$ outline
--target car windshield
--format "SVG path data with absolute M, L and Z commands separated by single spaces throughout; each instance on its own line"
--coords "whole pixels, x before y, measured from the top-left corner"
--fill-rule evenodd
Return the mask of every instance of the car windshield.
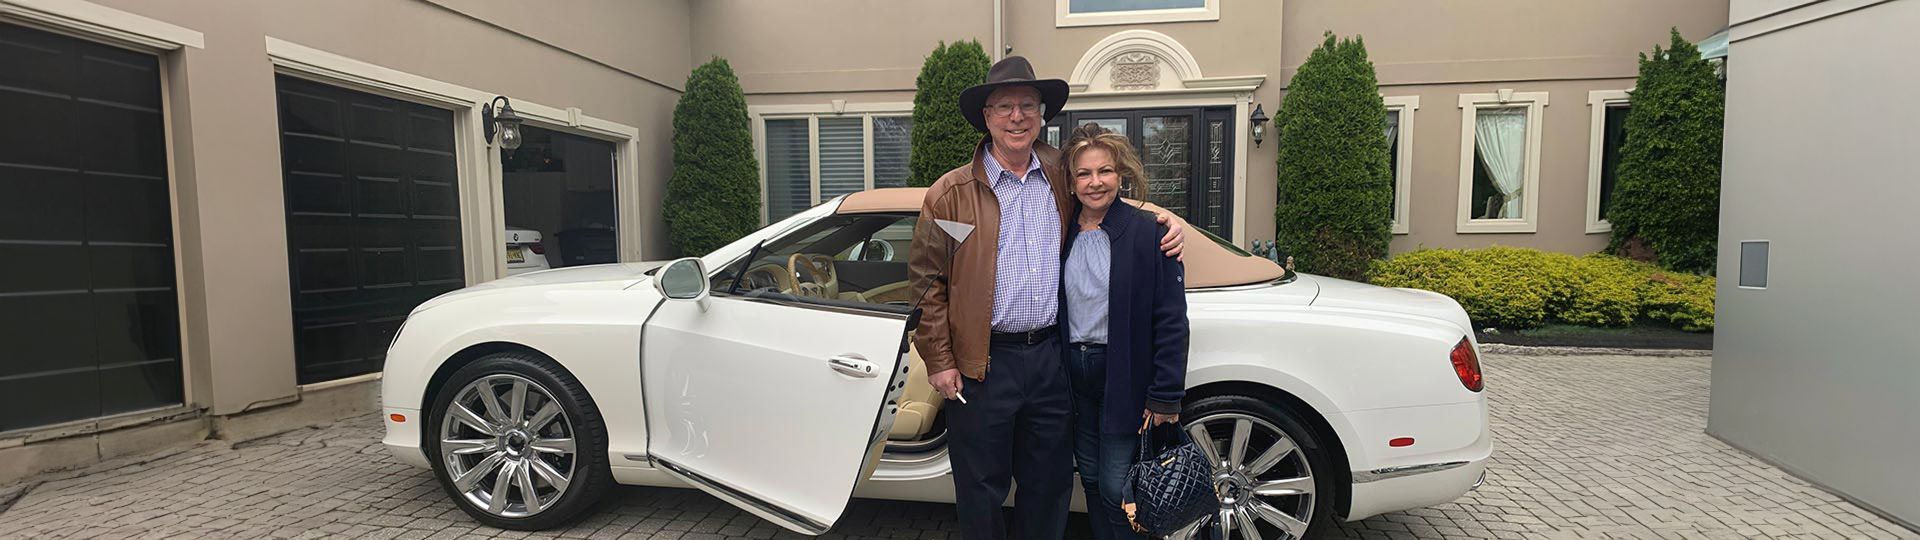
M 765 243 L 751 259 L 736 261 L 714 275 L 712 281 L 714 294 L 789 298 L 852 307 L 891 306 L 890 311 L 908 306 L 912 301 L 906 257 L 911 246 L 915 215 L 908 213 L 829 215 Z

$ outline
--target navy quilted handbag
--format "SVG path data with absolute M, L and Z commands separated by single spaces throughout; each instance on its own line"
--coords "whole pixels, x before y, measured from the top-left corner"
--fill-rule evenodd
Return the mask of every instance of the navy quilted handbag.
M 1130 468 L 1125 479 L 1122 507 L 1136 531 L 1156 537 L 1164 537 L 1217 512 L 1219 508 L 1219 500 L 1213 482 L 1214 467 L 1185 432 L 1173 423 L 1142 432 L 1136 461 Z M 1164 449 L 1158 447 L 1153 433 L 1161 429 L 1170 429 L 1178 434 L 1176 443 Z

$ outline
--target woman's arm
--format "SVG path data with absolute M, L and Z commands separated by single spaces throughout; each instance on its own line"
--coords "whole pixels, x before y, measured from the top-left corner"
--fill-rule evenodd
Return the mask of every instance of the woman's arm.
M 1147 392 L 1147 408 L 1152 412 L 1164 414 L 1178 414 L 1184 397 L 1189 337 L 1189 324 L 1185 299 L 1184 263 L 1175 258 L 1161 256 L 1151 257 L 1157 264 L 1156 272 L 1152 272 L 1154 296 L 1151 313 L 1153 334 L 1153 376 Z

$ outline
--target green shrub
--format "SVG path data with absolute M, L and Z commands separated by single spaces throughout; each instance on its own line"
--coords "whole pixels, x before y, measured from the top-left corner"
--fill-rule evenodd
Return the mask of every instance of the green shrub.
M 1653 265 L 1603 254 L 1582 257 L 1523 248 L 1493 247 L 1463 250 L 1431 249 L 1417 251 L 1372 263 L 1371 280 L 1376 285 L 1430 290 L 1456 299 L 1478 325 L 1512 328 L 1532 328 L 1551 322 L 1600 327 L 1626 326 L 1639 321 L 1655 321 L 1689 331 L 1710 331 L 1713 327 L 1714 277 L 1664 271 Z
M 758 171 L 743 92 L 727 61 L 717 58 L 693 70 L 675 109 L 673 120 L 673 170 L 662 204 L 670 241 L 685 255 L 701 256 L 758 228 L 761 202 Z
M 1314 50 L 1292 78 L 1275 121 L 1278 149 L 1278 204 L 1275 212 L 1277 240 L 1283 252 L 1294 256 L 1301 271 L 1355 280 L 1363 279 L 1370 261 L 1386 256 L 1391 234 L 1392 177 L 1388 167 L 1388 143 L 1385 132 L 1386 115 L 1373 68 L 1360 37 L 1339 41 L 1329 31 L 1323 44 Z
M 1623 254 L 1636 244 L 1651 248 L 1660 266 L 1683 272 L 1713 273 L 1717 259 L 1717 235 L 1724 111 L 1724 88 L 1711 65 L 1675 29 L 1666 51 L 1656 46 L 1651 55 L 1640 55 L 1639 76 L 1631 96 L 1632 106 L 1626 118 L 1617 182 L 1606 214 L 1612 226 L 1610 250 Z
M 911 126 L 908 186 L 929 187 L 944 173 L 971 161 L 975 147 L 983 137 L 961 114 L 958 108 L 958 97 L 964 89 L 984 82 L 991 63 L 978 41 L 970 40 L 948 44 L 941 42 L 927 57 L 917 78 Z

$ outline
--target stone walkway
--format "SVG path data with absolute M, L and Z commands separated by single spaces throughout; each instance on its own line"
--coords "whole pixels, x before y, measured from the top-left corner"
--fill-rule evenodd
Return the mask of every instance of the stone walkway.
M 1337 538 L 1920 538 L 1915 534 L 1704 435 L 1709 361 L 1703 357 L 1529 356 L 1490 354 L 1485 360 L 1497 443 L 1486 485 L 1456 502 L 1339 525 L 1319 535 Z M 477 527 L 442 494 L 426 471 L 399 464 L 379 445 L 379 419 L 369 416 L 322 429 L 309 429 L 236 445 L 214 442 L 1 489 L 0 538 L 324 538 L 767 538 L 796 536 L 694 490 L 622 487 L 603 509 L 567 529 L 534 534 Z M 854 502 L 831 538 L 946 538 L 953 529 L 951 505 L 862 500 Z M 1073 537 L 1084 537 L 1084 519 L 1075 515 Z

